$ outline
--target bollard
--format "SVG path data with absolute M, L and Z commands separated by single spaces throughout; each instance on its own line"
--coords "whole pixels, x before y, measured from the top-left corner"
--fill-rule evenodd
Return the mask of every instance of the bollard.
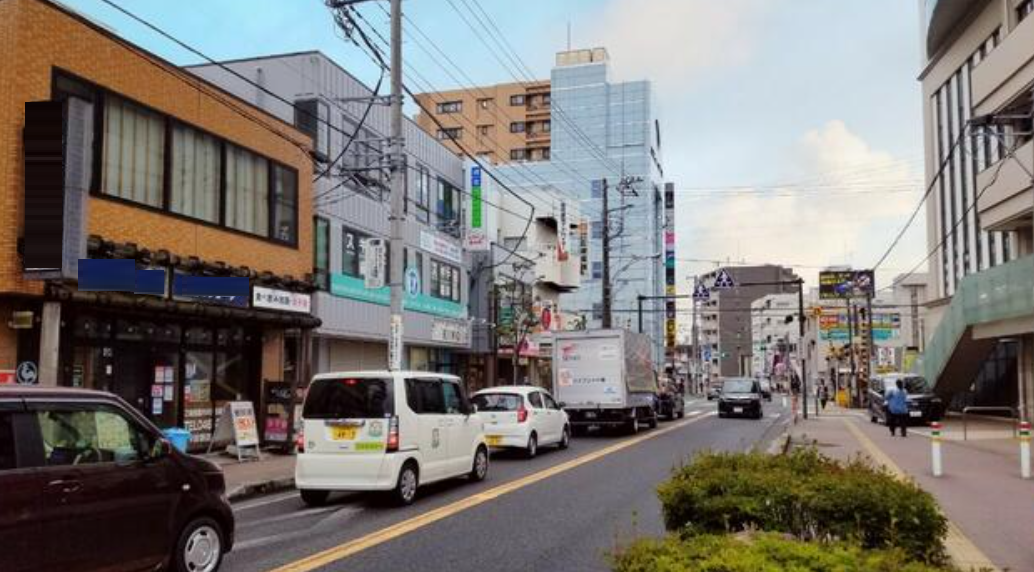
M 1019 425 L 1020 459 L 1021 459 L 1021 475 L 1023 479 L 1031 479 L 1031 474 L 1030 443 L 1031 437 L 1031 424 L 1026 421 L 1022 421 Z
M 932 422 L 931 427 L 932 466 L 933 476 L 938 477 L 942 476 L 941 438 L 941 424 L 938 422 Z

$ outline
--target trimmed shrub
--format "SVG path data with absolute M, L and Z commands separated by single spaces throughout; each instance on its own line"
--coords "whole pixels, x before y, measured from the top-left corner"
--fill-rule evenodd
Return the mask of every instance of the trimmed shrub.
M 786 455 L 702 453 L 689 464 L 675 471 L 673 477 L 659 488 L 666 529 L 688 535 L 759 530 L 787 533 L 800 540 L 847 541 L 868 549 L 898 548 L 913 560 L 938 565 L 946 560 L 943 541 L 948 526 L 933 497 L 913 483 L 901 481 L 861 459 L 842 464 L 808 449 Z
M 613 571 L 618 572 L 787 572 L 947 572 L 955 569 L 930 565 L 911 561 L 901 550 L 865 550 L 854 544 L 839 543 L 823 544 L 790 539 L 773 533 L 761 533 L 748 535 L 705 535 L 682 538 L 673 535 L 664 540 L 643 540 L 635 543 L 612 557 Z

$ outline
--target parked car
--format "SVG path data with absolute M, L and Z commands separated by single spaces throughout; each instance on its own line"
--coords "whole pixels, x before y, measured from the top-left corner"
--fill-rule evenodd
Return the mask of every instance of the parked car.
M 540 445 L 554 445 L 565 450 L 570 444 L 571 430 L 567 414 L 548 392 L 537 387 L 525 386 L 501 386 L 479 391 L 473 395 L 472 400 L 485 424 L 486 442 L 491 447 L 522 449 L 528 458 L 536 457 Z
M 658 417 L 665 418 L 672 420 L 685 417 L 685 402 L 682 384 L 671 380 L 666 380 L 661 383 L 658 395 Z
M 921 425 L 934 421 L 939 421 L 944 417 L 945 406 L 941 398 L 935 395 L 926 379 L 918 375 L 895 373 L 875 376 L 870 383 L 869 394 L 869 406 L 870 418 L 873 423 L 887 422 L 887 414 L 885 402 L 889 390 L 896 388 L 896 384 L 899 379 L 903 381 L 908 398 L 909 420 Z
M 362 371 L 319 374 L 314 378 L 308 389 L 302 412 L 304 445 L 297 457 L 295 473 L 296 486 L 307 505 L 323 505 L 332 491 L 387 491 L 401 504 L 412 504 L 419 486 L 451 478 L 467 476 L 473 481 L 481 481 L 487 477 L 489 459 L 483 420 L 466 396 L 460 379 L 456 376 L 423 372 Z
M 714 400 L 719 398 L 721 394 L 721 384 L 713 384 L 708 387 L 707 394 L 707 398 L 709 401 Z
M 759 384 L 762 397 L 767 401 L 772 401 L 772 394 L 773 394 L 771 382 L 767 379 L 760 379 Z
M 82 389 L 0 386 L 0 547 L 0 569 L 5 572 L 51 570 L 66 572 L 102 570 L 160 570 L 212 572 L 219 568 L 223 555 L 231 550 L 234 539 L 234 517 L 226 496 L 224 475 L 215 463 L 177 451 L 152 423 L 119 397 L 103 392 Z
M 747 416 L 756 419 L 763 418 L 762 398 L 760 384 L 758 380 L 747 378 L 730 378 L 725 380 L 724 379 L 718 405 L 718 411 L 719 417 L 738 416 Z

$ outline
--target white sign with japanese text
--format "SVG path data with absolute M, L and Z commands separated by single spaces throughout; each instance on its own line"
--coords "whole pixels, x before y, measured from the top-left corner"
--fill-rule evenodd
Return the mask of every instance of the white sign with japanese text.
M 252 303 L 255 308 L 262 308 L 289 312 L 310 313 L 311 309 L 311 295 L 268 288 L 255 286 L 253 290 Z

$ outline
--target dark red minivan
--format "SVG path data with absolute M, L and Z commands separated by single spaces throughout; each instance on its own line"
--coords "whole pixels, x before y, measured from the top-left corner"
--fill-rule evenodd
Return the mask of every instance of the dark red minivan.
M 113 571 L 168 570 L 179 572 L 214 572 L 233 543 L 234 517 L 226 496 L 224 476 L 217 465 L 174 449 L 155 426 L 118 397 L 107 393 L 80 389 L 0 386 L 0 571 Z

